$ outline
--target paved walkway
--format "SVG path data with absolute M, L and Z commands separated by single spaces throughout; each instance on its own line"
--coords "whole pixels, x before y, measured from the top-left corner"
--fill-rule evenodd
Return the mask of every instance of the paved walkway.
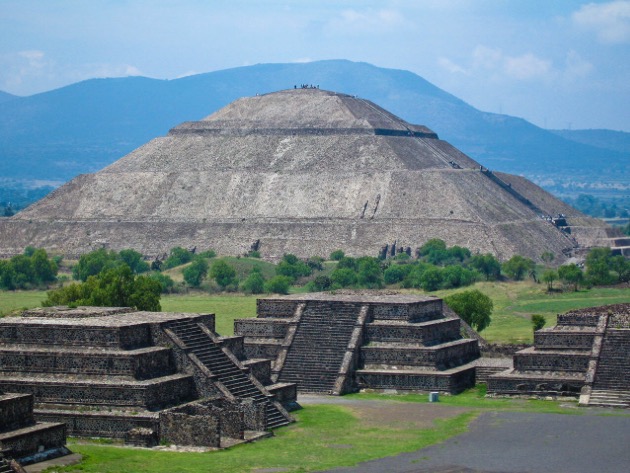
M 630 416 L 597 416 L 590 413 L 579 415 L 544 414 L 503 412 L 490 412 L 483 414 L 472 423 L 468 432 L 452 438 L 441 444 L 425 448 L 415 452 L 363 463 L 356 467 L 328 470 L 337 473 L 554 473 L 630 473 Z

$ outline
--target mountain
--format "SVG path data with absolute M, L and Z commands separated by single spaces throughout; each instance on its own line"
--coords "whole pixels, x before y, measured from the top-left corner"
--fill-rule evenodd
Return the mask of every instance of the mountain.
M 338 60 L 296 64 L 262 64 L 202 74 L 169 81 L 137 77 L 89 80 L 48 92 L 0 103 L 0 175 L 24 179 L 53 179 L 66 180 L 80 173 L 93 172 L 114 161 L 153 137 L 165 135 L 169 129 L 184 121 L 199 120 L 238 98 L 287 89 L 306 83 L 368 99 L 410 122 L 425 125 L 487 167 L 507 172 L 523 174 L 550 188 L 566 185 L 583 188 L 594 183 L 624 180 L 629 174 L 629 153 L 579 143 L 535 126 L 522 119 L 480 111 L 411 72 L 380 68 L 369 64 Z
M 3 91 L 0 91 L 0 103 L 6 102 L 15 99 L 19 97 Z
M 586 129 L 584 130 L 549 130 L 552 132 L 566 139 L 580 143 L 600 148 L 630 154 L 630 133 L 603 129 Z

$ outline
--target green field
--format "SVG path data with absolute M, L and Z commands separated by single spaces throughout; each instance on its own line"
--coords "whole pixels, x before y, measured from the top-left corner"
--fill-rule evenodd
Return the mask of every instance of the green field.
M 294 413 L 298 420 L 296 424 L 276 430 L 273 438 L 264 439 L 252 444 L 206 453 L 186 453 L 124 448 L 93 443 L 71 442 L 70 449 L 85 456 L 81 464 L 54 471 L 107 473 L 120 472 L 197 472 L 218 471 L 228 473 L 259 471 L 299 472 L 318 471 L 335 467 L 356 465 L 357 463 L 420 449 L 464 432 L 472 420 L 486 410 L 500 410 L 581 415 L 586 412 L 573 401 L 545 401 L 518 399 L 486 399 L 484 388 L 476 388 L 456 396 L 441 396 L 439 405 L 432 405 L 420 410 L 410 409 L 412 403 L 427 403 L 427 396 L 418 394 L 399 395 L 359 394 L 344 396 L 350 402 L 343 405 L 311 404 Z M 375 403 L 383 418 L 373 419 Z M 629 415 L 623 411 L 617 415 Z
M 477 282 L 473 287 L 490 296 L 494 303 L 494 309 L 491 325 L 481 333 L 488 341 L 510 343 L 528 343 L 533 340 L 530 318 L 532 314 L 541 314 L 547 317 L 547 327 L 555 324 L 556 315 L 573 309 L 619 303 L 630 302 L 630 288 L 595 288 L 578 292 L 546 293 L 543 285 L 526 282 Z M 187 294 L 162 296 L 161 303 L 163 311 L 182 312 L 210 312 L 216 314 L 216 331 L 222 335 L 233 335 L 233 319 L 256 316 L 256 297 L 265 297 L 239 294 L 211 294 L 191 291 Z M 5 315 L 19 309 L 37 307 L 46 297 L 45 291 L 0 291 L 0 315 Z M 434 292 L 429 294 L 440 297 L 469 288 L 455 290 Z M 418 290 L 410 292 L 421 294 Z

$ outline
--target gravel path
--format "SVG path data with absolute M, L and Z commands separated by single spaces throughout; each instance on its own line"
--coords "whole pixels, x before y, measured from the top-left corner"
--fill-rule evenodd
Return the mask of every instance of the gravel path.
M 410 453 L 363 463 L 356 467 L 328 470 L 337 473 L 558 473 L 630 473 L 630 416 L 599 416 L 588 413 L 581 415 L 568 415 L 506 412 L 489 412 L 483 414 L 472 423 L 468 432 L 450 439 L 445 442 Z

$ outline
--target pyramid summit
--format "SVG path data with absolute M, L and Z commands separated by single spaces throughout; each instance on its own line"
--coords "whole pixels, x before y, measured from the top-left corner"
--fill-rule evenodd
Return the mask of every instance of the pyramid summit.
M 211 248 L 222 254 L 244 254 L 257 241 L 263 257 L 274 259 L 287 252 L 303 256 L 326 255 L 339 247 L 351 255 L 377 255 L 386 244 L 415 248 L 433 237 L 506 259 L 515 254 L 537 258 L 546 250 L 563 256 L 579 245 L 589 246 L 606 237 L 605 225 L 583 215 L 521 177 L 489 171 L 423 126 L 410 124 L 367 100 L 316 88 L 296 88 L 237 100 L 201 121 L 181 124 L 95 174 L 80 175 L 13 218 L 0 221 L 0 254 L 20 254 L 28 244 L 71 256 L 102 247 L 114 249 L 133 248 L 148 256 L 161 255 L 174 246 Z M 571 235 L 541 216 L 563 214 Z

